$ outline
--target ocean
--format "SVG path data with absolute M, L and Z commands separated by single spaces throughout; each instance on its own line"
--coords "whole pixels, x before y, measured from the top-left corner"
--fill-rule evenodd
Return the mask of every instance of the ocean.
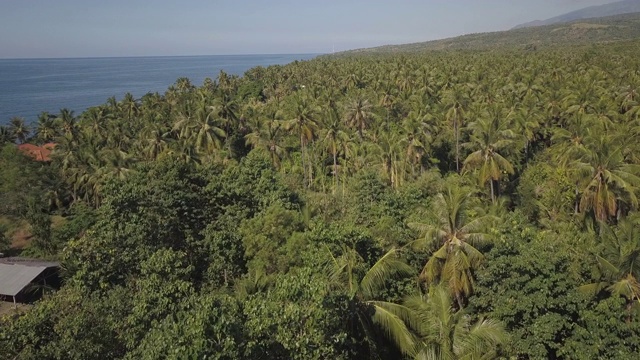
M 56 115 L 62 107 L 73 110 L 77 116 L 89 107 L 104 104 L 109 97 L 115 96 L 119 101 L 128 91 L 138 98 L 149 92 L 163 92 L 180 77 L 187 77 L 195 85 L 201 85 L 206 77 L 216 79 L 221 69 L 230 74 L 241 75 L 251 68 L 258 66 L 283 65 L 298 60 L 307 60 L 318 56 L 314 54 L 288 54 L 286 55 L 238 55 L 204 56 L 134 57 L 92 58 L 38 59 L 0 59 L 0 125 L 8 123 L 10 118 L 16 116 L 24 117 L 28 123 L 36 122 L 38 113 L 46 111 Z

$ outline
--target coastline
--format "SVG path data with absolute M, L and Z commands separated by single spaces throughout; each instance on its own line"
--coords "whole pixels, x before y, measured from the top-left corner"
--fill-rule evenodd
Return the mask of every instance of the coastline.
M 110 97 L 114 96 L 120 100 L 127 92 L 138 98 L 148 93 L 164 93 L 178 78 L 188 77 L 193 85 L 201 85 L 205 78 L 215 79 L 221 70 L 230 75 L 242 76 L 249 69 L 259 66 L 284 65 L 297 60 L 310 60 L 322 54 L 260 54 L 256 55 L 213 55 L 179 56 L 111 57 L 40 59 L 0 59 L 0 73 L 9 74 L 0 79 L 0 125 L 8 124 L 10 118 L 15 116 L 24 117 L 27 123 L 35 122 L 42 110 L 55 114 L 62 108 L 68 108 L 78 115 L 90 107 L 102 104 Z

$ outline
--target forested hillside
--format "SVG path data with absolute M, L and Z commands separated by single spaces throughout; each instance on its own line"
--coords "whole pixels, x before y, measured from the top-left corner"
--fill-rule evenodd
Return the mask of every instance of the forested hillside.
M 148 94 L 137 100 L 128 94 L 78 114 L 63 108 L 58 115 L 44 113 L 32 129 L 19 117 L 0 129 L 0 225 L 28 222 L 32 236 L 22 255 L 59 259 L 64 269 L 62 290 L 49 294 L 23 314 L 4 318 L 0 324 L 0 358 L 13 359 L 520 359 L 637 359 L 640 354 L 640 217 L 637 212 L 640 192 L 640 43 L 633 41 L 549 49 L 379 54 L 332 57 L 250 70 L 241 78 L 222 73 L 198 86 L 181 77 L 163 94 Z M 34 162 L 15 149 L 21 143 L 57 143 L 50 163 Z M 9 230 L 1 243 L 11 242 Z
M 536 26 L 550 25 L 560 23 L 564 23 L 577 20 L 587 19 L 625 14 L 640 12 L 640 1 L 636 0 L 623 0 L 602 5 L 592 6 L 567 13 L 549 19 L 530 22 L 516 26 L 515 28 L 520 28 Z
M 505 31 L 470 34 L 457 37 L 418 43 L 398 45 L 391 45 L 350 51 L 346 53 L 390 53 L 441 50 L 501 50 L 518 48 L 529 50 L 552 48 L 557 49 L 564 46 L 587 45 L 635 40 L 640 37 L 640 13 L 585 19 L 543 26 L 514 29 Z

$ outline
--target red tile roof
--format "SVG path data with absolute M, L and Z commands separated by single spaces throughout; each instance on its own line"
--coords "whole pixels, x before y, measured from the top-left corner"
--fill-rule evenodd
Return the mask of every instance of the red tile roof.
M 32 158 L 37 161 L 47 162 L 51 160 L 50 156 L 52 151 L 55 147 L 55 143 L 47 143 L 40 147 L 32 144 L 22 144 L 18 145 L 18 149 L 24 154 Z

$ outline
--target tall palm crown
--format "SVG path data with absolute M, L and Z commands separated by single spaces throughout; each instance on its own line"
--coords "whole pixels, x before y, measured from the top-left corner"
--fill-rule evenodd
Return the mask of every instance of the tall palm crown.
M 208 106 L 203 102 L 198 108 L 195 113 L 194 132 L 196 149 L 202 153 L 210 153 L 216 149 L 220 149 L 222 145 L 222 140 L 228 135 L 219 125 L 219 119 L 214 117 L 208 110 Z
M 55 116 L 50 114 L 47 112 L 43 112 L 38 116 L 38 120 L 36 126 L 35 137 L 40 144 L 48 143 L 53 141 L 58 134 L 58 130 L 55 121 Z
M 59 113 L 55 120 L 60 131 L 62 135 L 76 136 L 78 131 L 76 120 L 75 115 L 74 117 L 74 112 L 66 108 L 62 108 Z
M 415 359 L 420 360 L 488 359 L 496 357 L 498 346 L 505 343 L 508 339 L 508 334 L 501 323 L 490 319 L 481 319 L 472 324 L 471 317 L 463 310 L 455 310 L 447 289 L 440 286 L 431 287 L 427 296 L 416 296 L 406 299 L 405 304 L 411 311 L 410 322 L 420 339 Z
M 579 148 L 572 157 L 574 160 L 571 164 L 581 190 L 579 206 L 580 211 L 584 213 L 591 211 L 597 220 L 604 221 L 619 216 L 618 211 L 624 208 L 628 210 L 637 208 L 638 200 L 635 193 L 640 185 L 640 165 L 627 163 L 624 157 L 622 148 L 613 136 L 604 132 L 592 133 L 584 139 L 584 147 Z
M 157 123 L 150 123 L 142 130 L 142 140 L 140 144 L 140 150 L 145 155 L 146 159 L 152 161 L 157 159 L 167 148 L 170 138 L 171 133 L 169 128 Z
M 369 125 L 374 118 L 373 109 L 373 105 L 366 98 L 361 95 L 359 95 L 348 103 L 346 107 L 345 120 L 347 126 L 356 129 L 360 138 L 362 139 L 364 131 Z
M 322 143 L 324 148 L 332 157 L 333 163 L 332 172 L 334 184 L 334 192 L 336 191 L 338 184 L 338 155 L 340 152 L 345 153 L 347 145 L 349 141 L 349 136 L 344 130 L 337 111 L 333 106 L 325 112 L 324 120 L 322 124 L 324 130 L 322 133 Z
M 265 109 L 261 109 L 260 114 L 251 120 L 249 126 L 252 130 L 244 137 L 247 145 L 251 145 L 255 148 L 262 149 L 268 153 L 275 168 L 280 168 L 281 160 L 287 155 L 285 147 L 282 144 L 285 133 L 284 130 L 280 112 L 273 107 L 269 107 Z
M 509 129 L 509 124 L 503 117 L 499 110 L 497 113 L 488 115 L 490 116 L 476 121 L 468 125 L 472 132 L 470 142 L 465 145 L 475 151 L 470 154 L 465 160 L 463 166 L 463 170 L 478 170 L 478 178 L 481 184 L 485 184 L 490 180 L 491 198 L 495 203 L 497 189 L 494 185 L 502 179 L 504 173 L 513 174 L 514 170 L 512 164 L 500 153 L 508 151 L 510 147 L 514 144 L 515 133 Z
M 394 132 L 388 132 L 382 131 L 376 136 L 377 140 L 373 145 L 371 153 L 375 155 L 382 171 L 392 187 L 398 187 L 402 178 L 401 173 L 401 157 L 405 148 L 405 140 L 401 136 Z
M 417 242 L 437 247 L 425 265 L 420 275 L 420 279 L 430 284 L 439 283 L 445 284 L 456 298 L 459 308 L 464 306 L 464 298 L 472 293 L 474 280 L 473 272 L 480 264 L 484 257 L 476 247 L 488 241 L 488 237 L 483 231 L 491 219 L 490 217 L 480 217 L 473 219 L 468 218 L 469 201 L 473 193 L 466 189 L 449 183 L 443 193 L 438 194 L 435 198 L 431 208 L 436 217 L 435 223 L 421 224 L 409 224 L 424 233 L 424 238 Z
M 9 127 L 5 126 L 0 126 L 0 146 L 4 145 L 6 143 L 13 143 L 17 140 L 14 134 Z
M 317 112 L 316 108 L 312 105 L 308 98 L 304 96 L 298 96 L 292 104 L 291 112 L 292 118 L 285 123 L 287 129 L 292 132 L 298 134 L 300 139 L 301 153 L 301 159 L 303 175 L 303 183 L 305 187 L 307 185 L 306 157 L 306 145 L 316 137 L 318 126 L 317 119 L 316 121 Z M 308 176 L 311 177 L 312 173 L 310 170 Z
M 20 117 L 12 117 L 9 122 L 8 127 L 14 137 L 21 143 L 25 143 L 31 132 L 30 128 L 26 123 L 24 118 Z
M 460 132 L 464 122 L 466 113 L 466 109 L 469 99 L 467 95 L 463 90 L 461 86 L 453 88 L 444 91 L 442 102 L 448 110 L 446 112 L 446 118 L 452 126 L 454 132 L 455 142 L 456 171 L 460 172 L 460 139 L 461 135 Z
M 615 296 L 623 296 L 627 302 L 627 309 L 630 317 L 633 306 L 640 309 L 640 231 L 638 227 L 638 217 L 634 219 L 626 219 L 620 222 L 616 228 L 611 227 L 606 224 L 602 224 L 601 229 L 599 249 L 595 255 L 597 264 L 598 281 L 579 287 L 581 291 L 594 296 L 604 290 Z
M 410 276 L 413 272 L 412 268 L 398 258 L 398 250 L 392 249 L 380 258 L 377 262 L 364 272 L 359 271 L 364 261 L 354 249 L 343 248 L 343 254 L 337 258 L 332 257 L 333 262 L 331 276 L 332 282 L 347 293 L 354 304 L 359 324 L 367 335 L 371 332 L 371 324 L 381 328 L 385 333 L 405 355 L 414 355 L 416 346 L 415 338 L 403 320 L 409 313 L 408 309 L 404 306 L 389 302 L 376 300 L 385 286 L 386 282 L 395 276 Z M 375 349 L 375 345 L 372 338 L 367 338 L 370 348 Z

